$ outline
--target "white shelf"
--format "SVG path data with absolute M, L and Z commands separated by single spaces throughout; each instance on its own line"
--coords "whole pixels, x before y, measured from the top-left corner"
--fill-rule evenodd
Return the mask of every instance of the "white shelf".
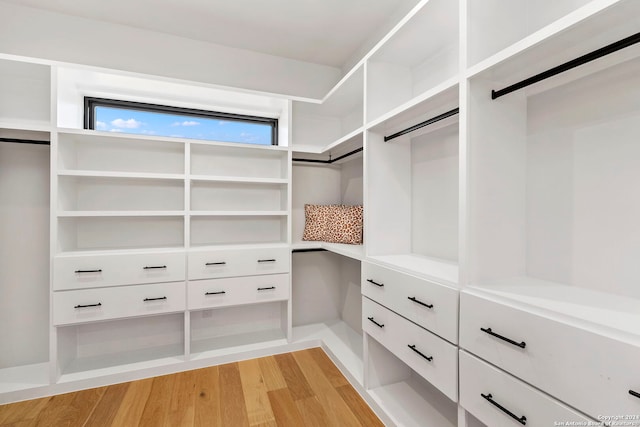
M 435 280 L 441 283 L 453 286 L 457 286 L 458 280 L 458 263 L 453 261 L 424 256 L 416 254 L 397 254 L 393 255 L 389 255 L 369 256 L 368 259 L 381 264 L 404 271 L 411 274 L 415 274 L 430 279 Z
M 420 382 L 410 377 L 407 381 L 403 381 L 371 389 L 368 392 L 373 399 L 389 416 L 395 424 L 399 426 L 434 427 L 456 427 L 457 425 L 441 413 L 438 404 L 430 399 L 424 398 L 429 395 Z
M 77 217 L 176 217 L 185 215 L 185 211 L 58 211 L 57 216 L 62 218 Z
M 86 177 L 103 178 L 115 178 L 138 179 L 170 180 L 184 180 L 186 175 L 182 174 L 152 173 L 123 172 L 105 171 L 81 170 L 62 170 L 58 169 L 58 176 Z
M 180 250 L 185 250 L 184 246 L 178 246 L 174 247 L 164 247 L 142 248 L 128 248 L 108 250 L 97 250 L 75 251 L 67 251 L 56 254 L 55 257 L 68 257 L 89 256 L 97 256 L 119 254 L 127 255 L 128 254 L 135 255 L 133 254 L 174 253 Z
M 232 183 L 264 184 L 287 184 L 289 180 L 282 178 L 271 178 L 249 177 L 240 177 L 220 176 L 198 175 L 190 175 L 189 177 L 191 181 L 213 182 Z
M 13 119 L 11 120 L 2 119 L 4 120 L 0 120 L 0 129 L 14 130 L 16 131 L 41 132 L 50 133 L 54 128 L 50 123 L 46 121 Z
M 283 248 L 287 248 L 290 246 L 286 243 L 254 243 L 256 244 L 217 245 L 203 245 L 193 246 L 188 250 L 193 251 L 214 251 L 227 250 L 250 249 L 260 249 Z
M 489 281 L 480 283 L 475 286 L 466 288 L 471 292 L 483 295 L 490 295 L 526 306 L 563 319 L 576 321 L 583 326 L 587 325 L 610 335 L 616 335 L 623 339 L 631 340 L 640 345 L 640 300 L 587 289 L 555 282 L 547 281 L 524 276 Z
M 192 216 L 215 217 L 246 216 L 285 216 L 289 215 L 287 211 L 191 211 L 188 213 Z
M 364 249 L 363 245 L 357 245 L 334 243 L 315 241 L 295 242 L 291 247 L 292 250 L 299 249 L 324 249 L 330 252 L 345 256 L 354 259 L 361 261 L 364 257 Z
M 191 345 L 191 360 L 197 360 L 217 357 L 252 351 L 261 350 L 265 348 L 282 346 L 288 343 L 283 331 L 279 329 L 272 329 L 220 337 L 194 342 Z
M 0 369 L 0 394 L 39 387 L 43 387 L 49 385 L 49 362 L 41 363 Z

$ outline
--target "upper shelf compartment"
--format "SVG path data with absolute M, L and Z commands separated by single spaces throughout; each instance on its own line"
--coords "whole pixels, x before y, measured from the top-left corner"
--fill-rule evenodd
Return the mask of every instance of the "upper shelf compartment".
M 38 130 L 49 127 L 50 122 L 50 96 L 51 92 L 50 77 L 50 67 L 45 65 L 13 61 L 0 59 L 0 122 L 10 125 L 15 128 L 19 127 L 30 130 Z
M 459 35 L 458 2 L 447 0 L 429 0 L 396 32 L 391 34 L 381 47 L 372 54 L 367 63 L 367 93 L 366 118 L 368 124 L 391 111 L 406 104 L 411 104 L 414 99 L 457 76 L 459 69 Z
M 363 124 L 364 68 L 360 67 L 339 82 L 320 104 L 316 104 L 304 102 L 293 102 L 293 144 L 294 150 L 300 152 L 321 153 L 326 151 L 343 140 L 347 140 L 362 129 Z

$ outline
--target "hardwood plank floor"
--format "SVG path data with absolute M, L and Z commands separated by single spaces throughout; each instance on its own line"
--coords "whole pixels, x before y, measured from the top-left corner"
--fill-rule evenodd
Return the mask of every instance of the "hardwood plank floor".
M 384 426 L 381 422 L 339 371 L 322 349 L 315 348 L 297 352 L 249 360 L 158 377 L 0 406 L 0 427 L 66 426 L 71 427 L 130 427 L 135 426 L 198 427 L 329 426 L 358 426 L 367 427 Z

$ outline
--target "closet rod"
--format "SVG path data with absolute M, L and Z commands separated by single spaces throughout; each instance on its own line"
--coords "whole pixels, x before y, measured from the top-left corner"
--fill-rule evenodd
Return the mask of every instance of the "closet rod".
M 298 249 L 292 249 L 292 253 L 299 253 L 314 252 L 327 251 L 327 249 L 321 248 L 302 248 Z
M 25 139 L 9 138 L 4 138 L 0 137 L 0 142 L 19 143 L 31 144 L 42 145 L 50 145 L 50 141 L 36 140 Z
M 640 32 L 633 35 L 586 54 L 577 58 L 562 64 L 514 84 L 499 90 L 492 90 L 491 96 L 494 100 L 500 97 L 551 77 L 602 57 L 640 42 Z
M 384 141 L 387 142 L 393 139 L 414 131 L 421 128 L 432 124 L 452 116 L 459 113 L 459 107 L 449 111 L 429 119 L 425 121 L 412 126 L 389 136 L 384 136 Z
M 350 152 L 340 156 L 334 159 L 325 160 L 315 159 L 311 159 L 293 158 L 292 161 L 299 162 L 317 163 L 326 164 L 331 164 L 345 158 L 363 151 L 363 147 L 354 150 Z

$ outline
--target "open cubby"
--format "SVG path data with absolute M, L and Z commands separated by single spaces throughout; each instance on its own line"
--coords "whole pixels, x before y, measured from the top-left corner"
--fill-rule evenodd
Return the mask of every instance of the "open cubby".
M 446 0 L 431 0 L 413 15 L 409 21 L 386 41 L 367 61 L 367 123 L 371 122 L 389 112 L 448 80 L 457 78 L 459 70 L 459 38 L 458 2 Z
M 58 211 L 184 211 L 184 182 L 180 180 L 137 179 L 67 176 L 58 176 Z
M 293 127 L 293 149 L 306 149 L 310 151 L 323 151 L 329 145 L 346 137 L 363 126 L 364 72 L 361 66 L 337 86 L 322 103 L 318 104 L 303 102 L 293 102 L 293 119 L 295 123 Z
M 515 92 L 492 101 L 489 93 L 496 85 L 488 72 L 473 79 L 470 84 L 471 92 L 469 142 L 471 146 L 470 204 L 470 284 L 494 286 L 518 299 L 590 321 L 629 330 L 629 325 L 614 309 L 637 314 L 640 307 L 640 288 L 636 285 L 640 269 L 636 260 L 640 253 L 637 219 L 640 214 L 640 196 L 631 188 L 640 178 L 640 172 L 635 161 L 640 154 L 637 136 L 640 131 L 640 56 L 603 68 L 596 63 L 583 66 L 580 77 L 544 90 L 536 88 Z
M 160 366 L 184 361 L 184 313 L 171 314 L 129 319 L 123 319 L 61 327 L 57 327 L 57 370 L 61 382 L 82 379 L 86 374 L 90 377 L 134 370 L 144 367 Z
M 59 252 L 127 249 L 169 247 L 184 247 L 184 216 L 168 217 L 84 217 L 58 218 L 58 248 Z
M 240 216 L 191 216 L 191 246 L 208 246 L 241 244 L 245 245 L 269 243 L 287 243 L 287 215 L 271 215 L 259 216 L 254 215 Z
M 144 139 L 136 136 L 106 135 L 93 132 L 80 132 L 76 133 L 58 133 L 58 171 L 87 171 L 149 173 L 184 174 L 184 143 Z
M 228 307 L 195 311 L 190 312 L 191 339 L 190 348 L 191 359 L 196 359 L 237 352 L 250 348 L 255 345 L 271 341 L 286 342 L 287 324 L 287 301 L 245 305 L 247 306 Z
M 385 142 L 384 137 L 447 111 L 455 106 L 455 100 L 448 94 L 443 94 L 437 107 L 431 103 L 415 107 L 411 111 L 377 125 L 367 133 L 368 167 L 371 172 L 368 176 L 368 211 L 367 219 L 368 256 L 375 260 L 409 272 L 457 284 L 458 240 L 459 169 L 459 134 L 457 116 L 452 117 L 399 137 Z
M 233 182 L 197 181 L 191 180 L 191 211 L 286 211 L 288 195 L 286 184 L 253 183 Z
M 27 127 L 31 125 L 46 126 L 50 125 L 51 85 L 50 66 L 45 65 L 0 59 L 0 108 L 0 121 L 23 125 Z
M 253 177 L 257 178 L 286 179 L 288 168 L 288 154 L 285 150 L 269 147 L 251 147 L 203 144 L 191 144 L 191 174 L 198 176 L 248 178 Z

